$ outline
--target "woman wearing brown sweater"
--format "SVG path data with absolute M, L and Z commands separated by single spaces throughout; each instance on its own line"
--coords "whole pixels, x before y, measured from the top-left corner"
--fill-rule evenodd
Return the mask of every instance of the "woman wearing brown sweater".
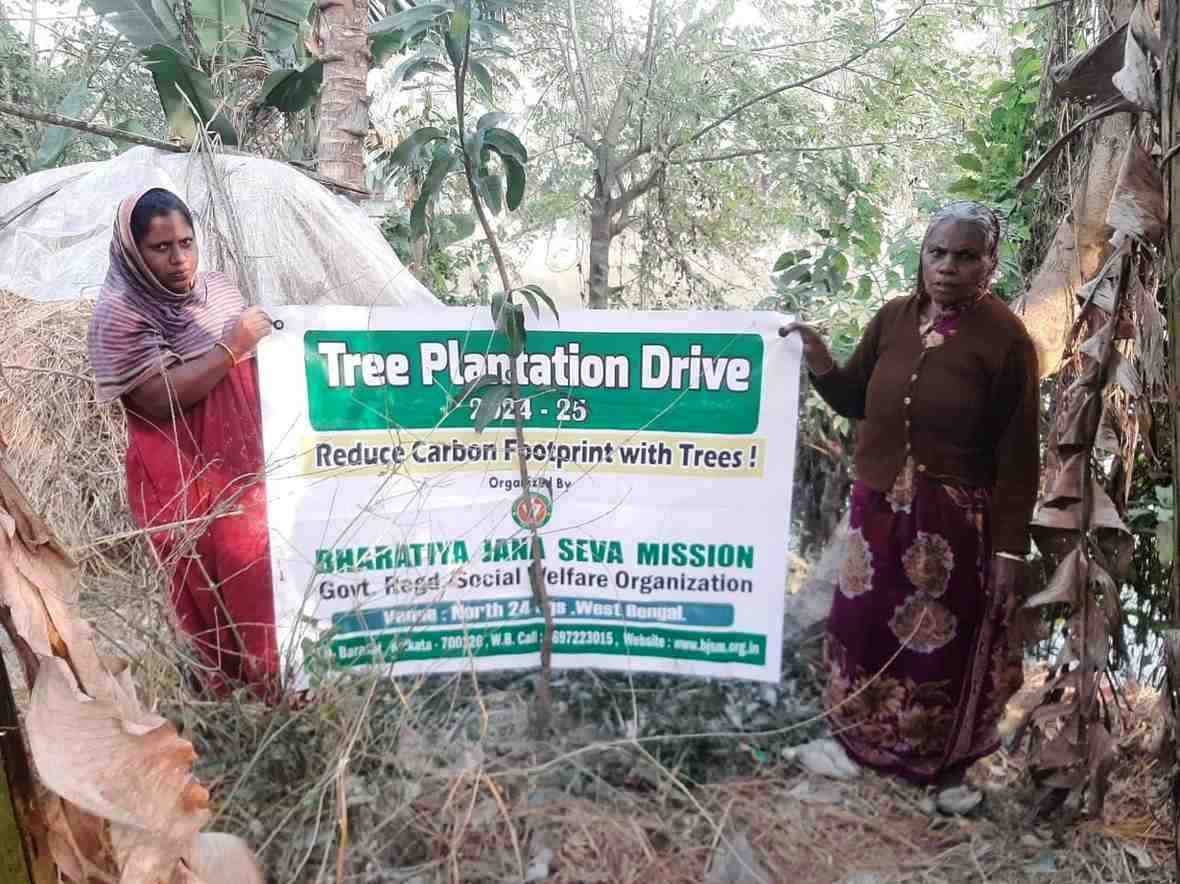
M 976 204 L 958 203 L 941 210 L 929 224 L 922 247 L 916 293 L 889 302 L 874 316 L 849 362 L 838 367 L 820 336 L 805 324 L 790 325 L 783 333 L 799 332 L 815 389 L 839 414 L 860 420 L 850 514 L 850 542 L 828 624 L 829 702 L 833 733 L 852 757 L 864 764 L 921 783 L 957 785 L 972 762 L 998 748 L 997 724 L 1006 703 L 1022 682 L 1021 649 L 1008 641 L 1009 621 L 1023 582 L 1030 519 L 1038 486 L 1038 371 L 1034 346 L 1020 320 L 988 290 L 999 258 L 1000 224 L 994 212 Z

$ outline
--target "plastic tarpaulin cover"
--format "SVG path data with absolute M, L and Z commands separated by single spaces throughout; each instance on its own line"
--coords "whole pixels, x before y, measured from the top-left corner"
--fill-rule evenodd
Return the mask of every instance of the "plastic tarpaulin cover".
M 325 304 L 420 306 L 439 303 L 402 264 L 364 211 L 286 164 L 260 158 L 222 155 L 172 154 L 140 146 L 109 161 L 66 167 L 26 176 L 0 188 L 0 288 L 39 301 L 69 300 L 96 296 L 106 274 L 112 225 L 119 200 L 141 188 L 166 187 L 184 198 L 195 215 L 202 269 L 225 271 L 236 279 L 248 301 L 262 305 Z

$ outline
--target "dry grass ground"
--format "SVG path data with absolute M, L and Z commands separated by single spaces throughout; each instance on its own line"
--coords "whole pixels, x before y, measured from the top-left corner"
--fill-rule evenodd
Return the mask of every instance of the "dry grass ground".
M 106 648 L 136 661 L 136 679 L 146 697 L 182 726 L 201 754 L 197 772 L 212 790 L 219 829 L 247 837 L 276 882 L 640 882 L 762 881 L 778 882 L 1160 882 L 1173 880 L 1166 770 L 1143 749 L 1155 713 L 1149 692 L 1135 693 L 1120 738 L 1121 755 L 1102 819 L 1050 825 L 1027 820 L 1031 800 L 1019 755 L 997 754 L 974 768 L 972 778 L 987 794 L 982 810 L 969 819 L 932 814 L 923 791 L 868 775 L 846 784 L 810 777 L 781 761 L 780 749 L 820 733 L 814 646 L 790 656 L 780 689 L 658 678 L 564 674 L 556 686 L 558 737 L 539 744 L 526 735 L 533 675 L 382 680 L 355 678 L 326 687 L 317 702 L 299 709 L 268 709 L 239 696 L 219 704 L 197 701 L 183 689 L 179 671 L 184 655 L 170 632 L 164 575 L 128 516 L 122 489 L 122 423 L 118 411 L 94 406 L 85 353 L 86 304 L 37 305 L 0 295 L 0 432 L 7 441 L 6 465 L 78 559 L 83 573 L 83 615 L 94 622 Z

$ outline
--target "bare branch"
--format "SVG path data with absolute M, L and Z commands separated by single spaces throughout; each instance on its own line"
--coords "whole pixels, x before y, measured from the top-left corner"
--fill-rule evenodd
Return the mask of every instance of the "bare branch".
M 591 132 L 594 89 L 592 72 L 587 63 L 581 43 L 576 16 L 576 0 L 569 0 L 567 7 L 567 17 L 577 69 L 576 73 L 578 78 L 574 83 L 580 83 L 583 92 L 585 127 Z
M 882 46 L 903 30 L 920 10 L 927 6 L 924 1 L 913 8 L 897 25 L 881 38 L 853 55 L 834 65 L 802 79 L 775 88 L 740 104 L 703 128 L 672 146 L 670 151 L 699 140 L 705 135 L 737 116 L 752 106 L 789 90 L 803 87 L 847 68 L 854 63 Z
M 714 162 L 720 162 L 750 156 L 798 153 L 815 153 L 864 148 L 873 148 L 889 146 L 936 142 L 940 141 L 945 137 L 945 133 L 941 135 L 883 141 L 808 146 L 762 147 L 739 149 L 719 154 L 668 160 L 670 165 L 687 165 Z
M 85 122 L 54 113 L 30 110 L 0 99 L 0 113 L 50 125 L 71 128 L 91 134 L 145 146 L 174 153 L 190 153 L 190 147 L 98 124 Z M 369 192 L 318 174 L 292 163 L 283 163 L 291 166 L 310 178 L 331 189 L 355 195 L 369 196 Z M 221 153 L 237 156 L 254 156 L 222 147 Z

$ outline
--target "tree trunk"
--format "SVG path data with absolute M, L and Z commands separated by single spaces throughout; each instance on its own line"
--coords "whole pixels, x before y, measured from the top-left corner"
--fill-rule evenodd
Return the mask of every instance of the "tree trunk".
M 357 0 L 322 0 L 320 7 L 323 16 L 325 64 L 320 101 L 320 126 L 318 142 L 319 171 L 324 175 L 362 191 L 365 184 L 363 147 L 368 128 L 368 112 L 367 77 L 371 59 L 367 39 L 368 4 Z
M 0 880 L 14 884 L 49 884 L 57 879 L 45 837 L 45 825 L 39 809 L 32 771 L 22 736 L 21 725 L 2 650 L 0 650 Z
M 611 233 L 611 219 L 606 206 L 598 199 L 594 199 L 591 206 L 588 293 L 588 306 L 592 309 L 605 309 L 609 308 L 610 290 L 609 280 L 610 250 L 613 237 Z
M 1177 151 L 1180 147 L 1180 37 L 1180 0 L 1162 0 L 1160 14 L 1161 34 L 1165 51 L 1161 74 L 1161 146 L 1164 156 L 1171 158 L 1163 170 L 1169 212 L 1166 251 L 1166 279 L 1168 283 L 1168 358 L 1171 378 L 1180 377 L 1180 305 L 1180 279 L 1176 276 L 1180 268 L 1180 226 L 1176 222 L 1177 201 L 1180 197 L 1180 175 L 1176 174 Z M 1172 467 L 1174 492 L 1180 487 L 1180 406 L 1174 383 L 1170 390 L 1172 418 Z M 1171 613 L 1173 623 L 1180 623 L 1180 563 L 1173 562 L 1171 583 L 1172 597 Z M 1180 518 L 1173 524 L 1173 542 L 1180 538 Z M 1180 685 L 1180 671 L 1171 674 Z

